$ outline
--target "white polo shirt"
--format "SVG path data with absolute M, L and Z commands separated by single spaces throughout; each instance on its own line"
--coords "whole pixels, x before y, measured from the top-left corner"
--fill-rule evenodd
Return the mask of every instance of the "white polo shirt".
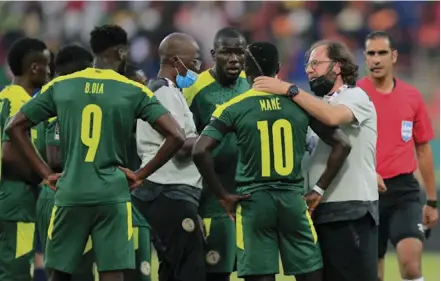
M 378 195 L 376 165 L 377 120 L 377 116 L 375 108 L 368 96 L 361 88 L 357 87 L 351 88 L 345 86 L 331 96 L 325 96 L 324 100 L 334 105 L 342 104 L 349 108 L 355 116 L 356 122 L 340 126 L 341 129 L 345 132 L 349 139 L 352 149 L 347 159 L 339 172 L 326 191 L 322 201 L 324 203 L 356 200 L 357 201 L 373 201 L 378 200 Z M 327 161 L 332 148 L 320 139 L 318 139 L 317 144 L 309 160 L 309 184 L 314 185 L 318 181 L 326 167 Z
M 197 136 L 196 128 L 193 119 L 193 115 L 188 106 L 184 97 L 179 89 L 168 79 L 164 78 L 168 84 L 160 87 L 154 93 L 156 97 L 160 102 L 172 115 L 184 130 L 187 138 Z M 180 161 L 173 157 L 172 159 L 150 176 L 148 178 L 149 181 L 161 184 L 184 184 L 198 188 L 202 188 L 202 178 L 191 158 L 184 161 Z M 146 165 L 156 154 L 165 139 L 164 137 L 155 130 L 145 121 L 138 119 L 137 124 L 136 138 L 138 154 L 142 162 L 142 166 Z

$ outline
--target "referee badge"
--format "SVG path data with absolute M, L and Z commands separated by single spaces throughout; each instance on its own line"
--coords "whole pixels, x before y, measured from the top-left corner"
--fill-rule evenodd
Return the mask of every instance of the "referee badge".
M 401 132 L 402 140 L 405 142 L 409 142 L 407 141 L 411 140 L 413 131 L 413 122 L 404 120 L 401 125 Z
M 190 218 L 185 218 L 182 222 L 182 226 L 185 231 L 189 232 L 193 232 L 195 228 L 195 222 Z
M 214 265 L 218 264 L 220 260 L 220 256 L 219 252 L 212 250 L 210 250 L 206 255 L 206 262 L 210 265 Z

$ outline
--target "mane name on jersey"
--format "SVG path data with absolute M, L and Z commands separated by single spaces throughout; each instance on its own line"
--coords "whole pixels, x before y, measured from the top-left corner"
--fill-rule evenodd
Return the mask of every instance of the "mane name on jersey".
M 280 102 L 278 97 L 274 98 L 268 99 L 261 99 L 259 100 L 261 108 L 261 111 L 270 111 L 279 110 L 281 109 Z
M 103 94 L 104 92 L 104 83 L 88 82 L 86 82 L 85 87 L 85 93 L 88 94 Z

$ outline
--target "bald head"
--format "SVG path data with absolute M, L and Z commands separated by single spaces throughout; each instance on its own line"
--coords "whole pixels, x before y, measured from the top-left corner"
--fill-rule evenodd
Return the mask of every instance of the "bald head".
M 169 63 L 173 61 L 173 57 L 178 57 L 182 59 L 183 57 L 194 56 L 199 55 L 199 47 L 197 43 L 194 38 L 186 34 L 182 33 L 172 33 L 163 39 L 159 46 L 159 55 L 162 63 Z

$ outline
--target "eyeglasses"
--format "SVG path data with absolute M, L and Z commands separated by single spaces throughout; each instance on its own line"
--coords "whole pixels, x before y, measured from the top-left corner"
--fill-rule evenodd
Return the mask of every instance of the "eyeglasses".
M 248 53 L 255 64 L 259 71 L 262 76 L 265 76 L 262 69 L 260 65 L 257 61 L 253 55 L 249 50 L 247 47 L 246 52 Z
M 320 64 L 325 63 L 331 63 L 335 61 L 329 61 L 331 60 L 325 61 L 311 60 L 313 61 L 309 61 L 311 62 L 305 64 L 305 70 L 307 70 L 310 65 L 313 70 L 317 70 L 316 69 Z

